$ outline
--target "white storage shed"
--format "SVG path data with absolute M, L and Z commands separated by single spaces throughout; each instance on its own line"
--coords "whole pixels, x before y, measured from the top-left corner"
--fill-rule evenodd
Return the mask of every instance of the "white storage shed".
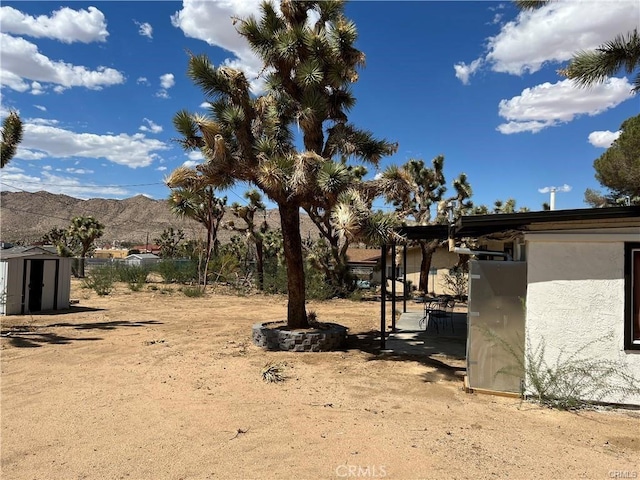
M 45 247 L 15 247 L 7 249 L 0 249 L 0 315 L 19 315 L 44 311 L 66 309 L 70 306 L 71 258 L 61 257 L 46 248 Z

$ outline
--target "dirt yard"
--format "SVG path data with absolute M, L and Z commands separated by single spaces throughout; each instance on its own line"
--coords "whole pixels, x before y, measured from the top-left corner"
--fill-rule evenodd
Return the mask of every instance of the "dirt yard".
M 233 296 L 217 292 L 202 298 L 186 298 L 182 293 L 157 291 L 130 292 L 122 286 L 110 297 L 102 298 L 74 284 L 72 297 L 81 300 L 69 313 L 2 318 L 1 441 L 2 479 L 322 479 L 326 478 L 461 479 L 640 478 L 640 412 L 623 410 L 560 412 L 512 399 L 463 393 L 461 379 L 431 360 L 377 355 L 372 332 L 378 327 L 380 303 L 336 301 L 309 304 L 322 321 L 336 321 L 350 327 L 349 346 L 343 351 L 328 353 L 264 352 L 251 344 L 251 325 L 258 321 L 283 319 L 286 313 L 285 297 Z M 284 363 L 286 380 L 280 383 L 265 383 L 260 372 L 268 362 Z

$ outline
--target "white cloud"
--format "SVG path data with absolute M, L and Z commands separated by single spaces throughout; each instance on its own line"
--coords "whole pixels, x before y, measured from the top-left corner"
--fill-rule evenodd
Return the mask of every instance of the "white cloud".
M 169 73 L 160 76 L 160 83 L 162 88 L 164 89 L 168 89 L 174 86 L 175 84 L 175 79 L 173 74 Z
M 146 22 L 144 23 L 140 23 L 136 21 L 133 22 L 139 27 L 138 33 L 142 36 L 148 37 L 149 39 L 153 39 L 153 28 L 150 24 Z
M 210 107 L 211 106 L 210 102 L 203 102 L 200 104 L 200 108 L 206 109 Z
M 192 168 L 199 164 L 200 162 L 189 160 L 188 160 L 183 163 L 183 166 L 188 168 Z
M 74 10 L 67 7 L 63 7 L 48 16 L 43 15 L 36 17 L 25 14 L 9 6 L 0 7 L 0 27 L 3 32 L 19 35 L 24 35 L 36 38 L 45 38 L 54 39 L 66 43 L 80 42 L 84 43 L 99 42 L 105 42 L 109 34 L 103 13 L 95 7 L 90 7 L 86 10 Z
M 65 171 L 69 173 L 76 174 L 91 174 L 95 172 L 92 170 L 85 169 L 67 168 Z
M 0 41 L 2 48 L 2 67 L 0 71 L 0 82 L 4 85 L 21 92 L 29 90 L 30 86 L 25 80 L 55 84 L 57 88 L 53 90 L 59 91 L 64 88 L 81 87 L 98 90 L 105 86 L 124 83 L 125 79 L 122 73 L 114 69 L 100 66 L 94 70 L 90 70 L 85 67 L 58 61 L 54 61 L 39 53 L 37 46 L 23 39 L 0 33 Z
M 40 95 L 44 93 L 44 91 L 42 85 L 38 82 L 32 82 L 31 85 L 31 89 L 30 93 L 33 95 Z
M 621 32 L 630 31 L 637 27 L 640 16 L 640 3 L 635 0 L 621 0 L 597 2 L 585 0 L 556 0 L 537 10 L 520 12 L 514 20 L 502 25 L 499 33 L 487 39 L 487 53 L 483 63 L 490 66 L 493 71 L 519 75 L 536 72 L 549 63 L 559 64 L 568 60 L 579 50 L 591 50 L 608 41 Z M 464 69 L 460 77 L 456 68 L 456 76 L 463 81 Z M 464 68 L 465 64 L 461 62 L 457 64 Z M 474 69 L 470 74 L 476 73 Z
M 632 97 L 631 92 L 632 85 L 624 78 L 611 78 L 604 83 L 588 89 L 582 89 L 575 86 L 571 80 L 565 80 L 552 84 L 547 82 L 537 86 L 523 90 L 521 94 L 508 100 L 502 99 L 499 104 L 499 115 L 509 122 L 498 126 L 497 130 L 504 134 L 517 133 L 527 131 L 535 133 L 545 128 L 568 122 L 581 115 L 595 115 L 611 108 Z
M 605 131 L 596 131 L 589 133 L 588 140 L 590 144 L 596 147 L 603 148 L 609 148 L 614 141 L 621 135 L 621 131 L 612 132 L 607 130 Z
M 188 157 L 190 161 L 197 162 L 201 162 L 205 159 L 204 158 L 202 154 L 199 150 L 195 150 L 188 152 L 187 157 Z
M 168 89 L 175 85 L 175 79 L 173 74 L 169 73 L 160 76 L 160 83 L 162 88 L 156 93 L 157 97 L 166 99 L 170 98 L 168 94 Z
M 183 8 L 171 17 L 172 24 L 183 31 L 185 36 L 205 41 L 210 45 L 220 47 L 232 53 L 236 57 L 227 59 L 224 64 L 242 70 L 250 83 L 253 92 L 257 93 L 263 88 L 264 82 L 258 76 L 262 70 L 263 63 L 252 50 L 245 39 L 237 33 L 236 28 L 232 22 L 232 17 L 245 18 L 252 15 L 260 18 L 260 2 L 250 1 L 239 1 L 235 2 L 227 1 L 206 2 L 195 0 L 183 0 Z
M 6 167 L 3 171 L 3 182 L 0 186 L 2 191 L 22 191 L 35 192 L 45 190 L 52 193 L 67 195 L 82 199 L 87 199 L 95 196 L 106 197 L 118 197 L 127 196 L 128 191 L 120 187 L 107 187 L 87 182 L 85 179 L 80 180 L 76 178 L 56 175 L 44 170 L 41 176 L 32 176 L 19 173 L 11 173 L 5 174 Z
M 499 24 L 503 17 L 503 14 L 501 13 L 496 13 L 494 16 L 493 21 L 492 19 L 491 24 Z
M 166 171 L 167 169 L 167 167 L 165 166 L 160 166 L 155 169 L 158 171 Z
M 576 51 L 592 49 L 608 41 L 621 32 L 630 31 L 637 27 L 640 16 L 640 4 L 635 0 L 601 1 L 603 2 L 566 0 L 551 2 L 538 10 L 521 12 L 515 20 L 504 25 L 498 35 L 489 39 L 489 51 L 487 58 L 494 71 L 520 75 L 526 72 L 535 73 L 547 62 L 559 63 L 569 60 Z
M 153 121 L 146 118 L 142 120 L 147 123 L 147 125 L 143 125 L 139 127 L 139 130 L 147 132 L 155 133 L 159 133 L 163 131 L 163 127 L 154 123 Z
M 44 112 L 48 111 L 47 110 L 45 106 L 39 105 L 32 105 L 36 108 Z
M 146 86 L 150 85 L 150 83 L 146 77 L 140 77 L 135 81 L 139 84 L 148 85 Z
M 23 147 L 24 146 L 19 146 L 16 152 L 15 159 L 28 161 L 39 160 L 47 157 L 46 153 L 31 150 Z
M 44 153 L 46 157 L 67 158 L 77 157 L 98 159 L 103 158 L 114 163 L 134 168 L 150 166 L 157 157 L 157 151 L 168 150 L 169 146 L 158 140 L 146 138 L 144 134 L 135 134 L 101 135 L 89 133 L 78 133 L 51 126 L 32 123 L 26 123 L 23 140 L 15 158 L 25 159 L 23 151 L 38 156 Z
M 29 118 L 25 120 L 25 123 L 28 123 L 40 125 L 58 125 L 59 121 L 54 119 L 36 118 Z
M 469 85 L 469 77 L 476 72 L 483 62 L 483 58 L 479 58 L 471 62 L 472 63 L 468 65 L 463 62 L 460 62 L 454 65 L 455 74 L 458 79 L 465 85 Z

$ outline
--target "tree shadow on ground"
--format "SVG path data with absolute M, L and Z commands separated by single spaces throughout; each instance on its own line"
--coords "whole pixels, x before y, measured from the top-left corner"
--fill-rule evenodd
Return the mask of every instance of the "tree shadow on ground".
M 460 381 L 462 377 L 466 372 L 466 367 L 457 365 L 453 362 L 449 363 L 446 358 L 451 358 L 458 361 L 462 360 L 451 349 L 447 348 L 447 342 L 441 342 L 438 348 L 426 348 L 423 354 L 397 353 L 387 350 L 383 351 L 380 347 L 380 332 L 376 330 L 371 330 L 347 335 L 347 340 L 344 351 L 356 350 L 371 354 L 367 361 L 386 361 L 409 362 L 416 362 L 422 365 L 436 369 L 432 372 L 428 372 L 423 375 L 424 381 L 428 383 L 432 383 L 443 379 L 451 381 Z
M 71 305 L 69 308 L 56 310 L 48 310 L 44 311 L 32 312 L 33 315 L 44 316 L 49 316 L 66 315 L 79 313 L 83 313 L 105 311 L 101 308 L 90 307 L 75 305 Z
M 72 323 L 56 323 L 45 326 L 47 328 L 57 328 L 62 327 L 73 328 L 77 330 L 113 330 L 120 327 L 141 327 L 149 325 L 161 325 L 164 323 L 157 320 L 129 321 L 127 320 L 114 320 L 116 321 L 100 322 Z
M 3 334 L 3 336 L 8 336 L 10 344 L 15 347 L 22 348 L 37 348 L 43 346 L 44 344 L 63 345 L 69 344 L 75 341 L 97 341 L 103 339 L 99 337 L 93 337 L 77 338 L 61 336 L 54 333 L 24 332 L 20 333 L 13 333 L 10 335 Z
M 79 341 L 95 341 L 102 340 L 102 337 L 73 337 L 60 335 L 50 331 L 46 331 L 46 329 L 62 328 L 71 328 L 75 330 L 112 330 L 123 327 L 143 327 L 149 325 L 159 325 L 164 323 L 156 320 L 138 321 L 123 321 L 96 322 L 78 323 L 57 323 L 44 326 L 16 325 L 1 331 L 0 336 L 7 339 L 11 346 L 22 348 L 35 348 L 40 347 L 46 344 L 57 345 L 64 345 Z

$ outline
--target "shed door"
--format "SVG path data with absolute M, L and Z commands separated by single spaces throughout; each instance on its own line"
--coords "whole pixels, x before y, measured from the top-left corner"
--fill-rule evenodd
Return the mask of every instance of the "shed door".
M 26 289 L 28 312 L 36 312 L 46 310 L 51 310 L 56 308 L 57 282 L 57 265 L 58 261 L 54 259 L 45 260 L 37 259 L 25 260 L 25 268 L 27 284 Z
M 57 292 L 56 283 L 56 266 L 57 260 L 44 260 L 43 281 L 43 286 L 41 310 L 52 310 L 56 308 L 56 296 Z
M 44 285 L 44 260 L 29 260 L 27 263 L 29 268 L 28 269 L 28 312 L 34 312 L 42 310 L 42 296 Z

